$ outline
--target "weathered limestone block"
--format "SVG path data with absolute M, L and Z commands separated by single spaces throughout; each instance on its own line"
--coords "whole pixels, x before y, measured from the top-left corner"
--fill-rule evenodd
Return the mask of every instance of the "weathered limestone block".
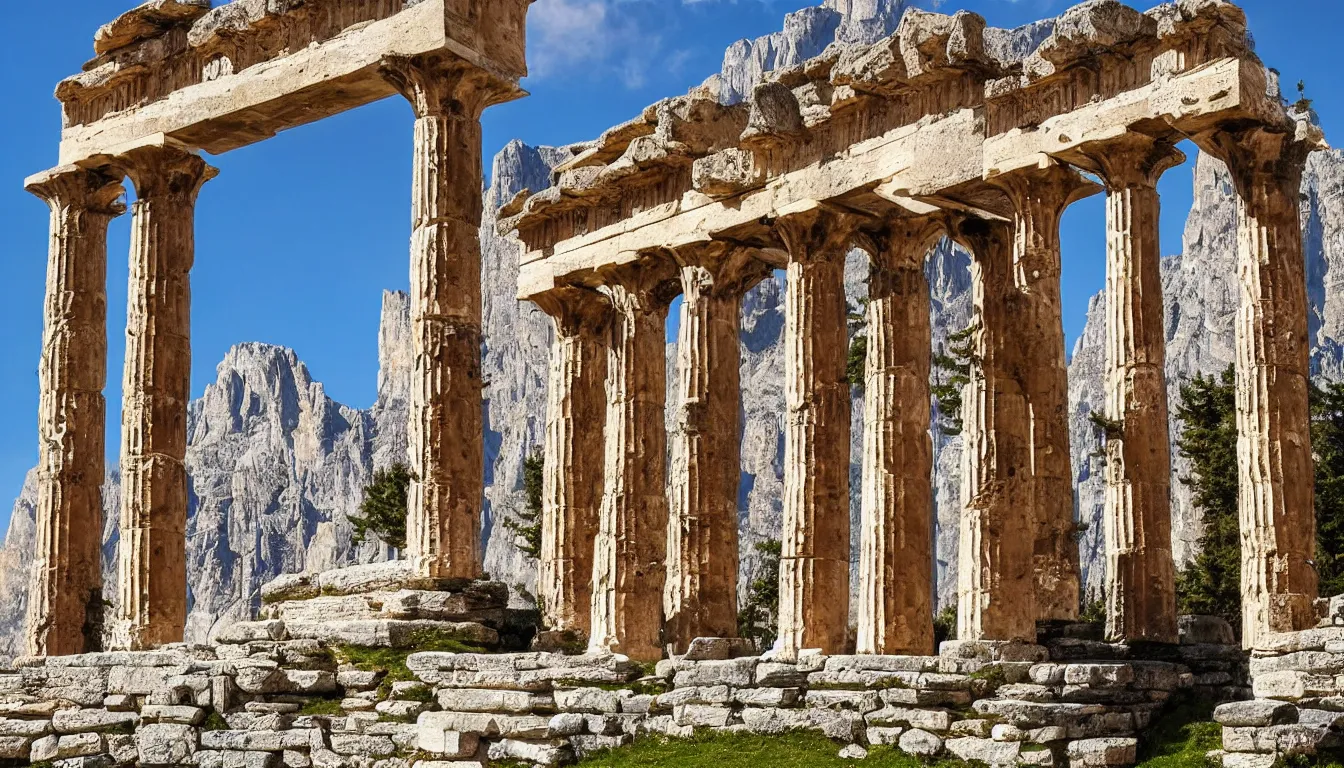
M 1006 226 L 965 219 L 954 224 L 954 238 L 973 253 L 972 276 L 974 304 L 972 350 L 975 361 L 963 398 L 964 442 L 958 578 L 958 635 L 961 645 L 950 647 L 952 654 L 992 652 L 992 646 L 965 645 L 968 641 L 993 640 L 1035 642 L 1037 613 L 1033 555 L 1035 538 L 1022 533 L 1037 530 L 1032 512 L 1031 429 L 1026 392 L 1016 377 L 1022 344 L 1012 314 L 1018 303 L 1012 283 L 1012 231 Z
M 1016 211 L 1012 278 L 1016 294 L 1012 319 L 1020 360 L 1019 381 L 1028 404 L 1032 439 L 1032 503 L 1035 520 L 1034 570 L 1037 619 L 1076 621 L 1080 601 L 1079 551 L 1073 514 L 1073 493 L 1069 430 L 1067 366 L 1060 289 L 1061 261 L 1059 226 L 1063 212 L 1071 203 L 1096 191 L 1096 186 L 1071 169 L 1046 160 L 1042 167 L 1024 169 L 995 179 L 994 183 L 1006 192 Z
M 36 541 L 29 596 L 27 630 L 28 653 L 36 655 L 66 655 L 96 650 L 100 640 L 102 613 L 101 545 L 105 418 L 104 390 L 107 366 L 107 312 L 106 301 L 107 229 L 111 219 L 124 212 L 121 183 L 114 174 L 66 167 L 28 180 L 27 189 L 47 202 L 51 210 L 51 221 L 40 382 L 38 504 L 36 514 Z
M 119 603 L 111 640 L 115 647 L 136 650 L 182 641 L 187 605 L 185 534 L 188 498 L 186 465 L 187 407 L 190 395 L 190 272 L 194 259 L 194 218 L 196 198 L 203 184 L 218 173 L 199 157 L 170 146 L 140 148 L 119 159 L 138 192 L 132 211 L 131 277 L 128 310 L 121 461 L 122 487 L 119 558 Z
M 668 508 L 665 480 L 666 448 L 666 388 L 665 318 L 676 289 L 674 265 L 654 256 L 647 261 L 616 270 L 607 277 L 605 288 L 613 306 L 614 316 L 608 364 L 604 486 L 594 560 L 590 650 L 615 650 L 635 660 L 654 661 L 663 656 L 661 644 Z
M 786 659 L 807 648 L 819 648 L 825 653 L 843 653 L 847 644 L 849 589 L 849 497 L 850 387 L 846 376 L 847 310 L 844 283 L 844 259 L 858 222 L 843 214 L 820 207 L 776 220 L 776 232 L 789 252 L 785 340 L 786 395 L 784 493 L 779 615 L 779 648 Z
M 928 282 L 924 270 L 924 258 L 943 230 L 941 223 L 927 219 L 901 219 L 888 222 L 881 232 L 871 236 L 864 425 L 857 652 L 863 654 L 925 654 L 933 651 L 933 592 L 932 441 L 929 431 L 930 414 L 931 336 Z
M 670 513 L 667 546 L 666 640 L 674 653 L 684 653 L 696 638 L 729 638 L 737 636 L 738 534 L 738 488 L 740 481 L 740 320 L 742 295 L 770 272 L 751 252 L 727 243 L 712 243 L 686 246 L 670 251 L 679 265 L 683 299 L 678 337 L 678 402 L 671 437 Z
M 1322 143 L 1317 129 L 1300 123 L 1296 134 L 1259 128 L 1213 132 L 1200 145 L 1227 162 L 1238 197 L 1238 263 L 1242 300 L 1236 323 L 1239 501 L 1242 535 L 1242 568 L 1243 644 L 1252 649 L 1265 634 L 1308 629 L 1316 624 L 1317 575 L 1311 563 L 1315 555 L 1314 488 L 1308 405 L 1309 350 L 1306 281 L 1299 216 L 1301 179 L 1308 153 Z
M 95 32 L 94 51 L 100 55 L 129 46 L 139 41 L 160 35 L 170 28 L 187 26 L 208 13 L 211 6 L 211 0 L 149 0 L 124 13 L 116 19 L 104 25 Z
M 460 61 L 429 56 L 385 60 L 382 73 L 411 103 L 415 111 L 411 265 L 411 316 L 415 365 L 412 382 L 409 435 L 410 468 L 413 477 L 408 500 L 408 558 L 422 576 L 475 579 L 481 572 L 481 520 L 484 486 L 483 383 L 481 373 L 481 268 L 479 230 L 482 208 L 482 158 L 480 116 L 492 104 L 507 100 L 515 89 L 494 76 Z
M 610 301 L 596 291 L 574 287 L 558 289 L 533 299 L 554 320 L 555 332 L 551 350 L 543 489 L 542 546 L 539 561 L 538 592 L 545 626 L 557 631 L 571 631 L 587 636 L 590 627 L 594 546 L 603 489 L 604 426 L 606 415 L 606 382 L 611 315 Z
M 1298 719 L 1298 708 L 1285 702 L 1268 700 L 1254 700 L 1223 703 L 1218 706 L 1213 713 L 1214 720 L 1225 727 L 1259 727 L 1295 723 Z
M 1107 638 L 1113 641 L 1178 642 L 1175 593 L 1175 567 L 1171 549 L 1170 450 L 1165 362 L 1165 333 L 1160 264 L 1158 179 L 1164 171 L 1184 161 L 1184 155 L 1168 143 L 1131 132 L 1121 141 L 1107 143 L 1089 153 L 1107 186 L 1107 396 L 1105 416 L 1109 427 L 1106 436 L 1106 487 L 1104 507 L 1106 558 Z

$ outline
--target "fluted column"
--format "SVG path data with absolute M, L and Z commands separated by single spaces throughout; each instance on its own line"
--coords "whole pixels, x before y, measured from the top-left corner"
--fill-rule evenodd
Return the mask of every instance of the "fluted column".
M 594 560 L 590 647 L 594 650 L 613 650 L 640 661 L 659 660 L 663 654 L 661 635 L 664 601 L 668 507 L 666 484 L 666 318 L 669 305 L 676 293 L 675 266 L 660 258 L 612 271 L 605 286 L 614 310 L 608 367 L 604 486 Z
M 1314 472 L 1308 404 L 1310 347 L 1302 236 L 1300 226 L 1300 187 L 1306 158 L 1314 143 L 1283 133 L 1253 128 L 1214 135 L 1207 144 L 1228 164 L 1238 197 L 1238 272 L 1242 295 L 1236 323 L 1239 501 L 1242 554 L 1243 643 L 1249 648 L 1267 633 L 1302 630 L 1315 625 L 1314 601 L 1319 588 L 1312 562 L 1315 554 Z
M 106 296 L 107 230 L 111 219 L 123 213 L 121 178 L 117 175 L 67 166 L 28 181 L 27 189 L 47 202 L 51 211 L 43 348 L 40 369 L 38 502 L 36 512 L 36 538 L 27 617 L 27 647 L 29 655 L 71 655 L 100 650 L 103 615 L 101 564 L 102 492 L 105 464 L 105 402 L 103 393 L 107 372 L 107 301 Z
M 538 583 L 538 596 L 545 626 L 552 630 L 572 631 L 586 638 L 590 628 L 594 543 L 597 533 L 603 482 L 604 443 L 603 434 L 607 406 L 605 393 L 610 325 L 610 303 L 606 296 L 589 289 L 565 286 L 533 299 L 553 319 L 555 328 L 550 365 L 543 487 L 542 535 Z
M 1107 186 L 1107 274 L 1106 481 L 1103 513 L 1106 553 L 1105 593 L 1107 604 L 1106 634 L 1109 640 L 1178 643 L 1174 563 L 1171 544 L 1170 449 L 1165 361 L 1164 305 L 1161 285 L 1160 206 L 1157 184 L 1162 172 L 1184 161 L 1184 155 L 1167 142 L 1130 133 L 1122 140 L 1110 143 L 1090 154 Z
M 926 219 L 896 219 L 871 237 L 865 396 L 857 652 L 863 654 L 916 655 L 933 653 L 933 536 L 931 406 L 930 394 L 931 352 L 930 295 L 923 264 L 928 251 L 943 232 L 942 223 Z
M 1045 620 L 1077 620 L 1080 606 L 1080 562 L 1074 511 L 1069 427 L 1067 365 L 1060 290 L 1061 262 L 1059 227 L 1064 208 L 1095 188 L 1074 171 L 1050 162 L 1042 167 L 1018 171 L 994 180 L 1008 195 L 1015 209 L 1013 282 L 1022 299 L 1015 319 L 1016 341 L 1021 347 L 1022 388 L 1029 405 L 1032 436 L 1033 503 L 1035 540 L 1034 549 L 1037 618 Z
M 1034 515 L 1032 511 L 1032 429 L 1029 406 L 1021 380 L 1023 341 L 1015 320 L 1025 300 L 1013 281 L 1013 231 L 1010 224 L 964 219 L 953 224 L 954 238 L 974 255 L 971 270 L 973 305 L 972 366 L 963 397 L 962 514 L 960 520 L 958 570 L 958 638 L 964 640 L 1016 640 L 1035 642 L 1037 612 L 1034 573 Z
M 173 147 L 146 147 L 119 158 L 136 189 L 137 199 L 133 205 L 121 457 L 122 488 L 119 557 L 119 606 L 112 639 L 117 648 L 142 649 L 182 641 L 187 611 L 185 537 L 188 509 L 188 482 L 185 461 L 191 362 L 190 325 L 190 273 L 194 260 L 194 219 L 196 198 L 203 184 L 218 172 L 197 156 Z
M 410 101 L 415 111 L 411 255 L 411 320 L 415 367 L 412 379 L 408 440 L 412 481 L 408 496 L 407 555 L 421 575 L 439 578 L 476 578 L 482 574 L 481 521 L 484 491 L 481 270 L 479 231 L 482 213 L 482 154 L 480 116 L 487 107 L 504 99 L 509 89 L 461 61 L 424 56 L 384 60 L 381 73 Z
M 785 337 L 785 386 L 786 394 L 784 491 L 779 609 L 779 650 L 787 657 L 803 649 L 818 648 L 828 654 L 845 653 L 848 637 L 850 526 L 849 504 L 850 388 L 845 371 L 848 347 L 844 263 L 858 221 L 845 214 L 822 207 L 778 219 L 775 226 L 789 253 Z
M 770 271 L 748 251 L 725 243 L 711 242 L 680 247 L 672 255 L 679 264 L 683 297 L 679 326 L 677 407 L 671 442 L 670 516 L 668 533 L 667 638 L 674 653 L 683 653 L 695 637 L 737 637 L 738 527 L 738 492 L 741 476 L 740 445 L 740 319 L 742 295 Z

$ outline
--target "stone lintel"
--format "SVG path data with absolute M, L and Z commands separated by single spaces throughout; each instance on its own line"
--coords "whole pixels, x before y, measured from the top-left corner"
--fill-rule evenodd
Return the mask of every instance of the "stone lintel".
M 425 0 L 390 17 L 346 31 L 329 40 L 217 78 L 190 85 L 142 107 L 120 111 L 86 125 L 68 125 L 63 132 L 60 155 L 62 164 L 74 163 L 153 134 L 160 134 L 216 155 L 269 138 L 280 131 L 296 127 L 394 95 L 397 90 L 378 73 L 383 59 L 437 53 L 457 58 L 512 85 L 510 99 L 525 95 L 516 83 L 525 72 L 519 55 L 482 45 L 481 39 L 501 34 L 464 27 L 447 8 L 451 0 Z M 522 46 L 521 30 L 516 45 Z

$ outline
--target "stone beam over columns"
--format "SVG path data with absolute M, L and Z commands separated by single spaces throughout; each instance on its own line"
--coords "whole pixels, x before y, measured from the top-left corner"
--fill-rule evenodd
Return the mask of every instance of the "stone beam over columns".
M 199 157 L 174 146 L 144 146 L 116 159 L 135 185 L 137 200 L 133 203 L 121 459 L 122 487 L 119 555 L 119 605 L 111 639 L 117 649 L 145 649 L 182 641 L 187 613 L 187 586 L 185 537 L 188 509 L 188 481 L 185 463 L 191 360 L 190 323 L 190 271 L 193 265 L 195 205 L 201 186 L 218 172 Z
M 1015 212 L 1012 284 L 1018 295 L 1015 299 L 1012 326 L 1021 357 L 1018 372 L 1028 407 L 1032 437 L 1032 456 L 1036 605 L 1039 619 L 1071 621 L 1078 619 L 1080 595 L 1080 564 L 1074 512 L 1069 427 L 1067 366 L 1061 299 L 1061 257 L 1059 227 L 1063 212 L 1069 204 L 1098 190 L 1095 184 L 1083 180 L 1077 172 L 1042 156 L 1040 165 L 993 178 L 993 184 L 1005 191 Z
M 1012 224 L 957 217 L 948 225 L 952 237 L 972 253 L 973 326 L 972 349 L 974 362 L 963 398 L 964 437 L 958 575 L 958 638 L 964 640 L 1005 640 L 1036 641 L 1037 597 L 1034 574 L 1034 536 L 1022 534 L 1037 529 L 1033 512 L 1032 443 L 1029 404 L 1020 380 L 1021 346 L 1014 318 L 1023 299 L 1013 284 L 1013 231 Z
M 1239 504 L 1242 539 L 1242 571 L 1243 643 L 1250 649 L 1266 634 L 1301 630 L 1314 626 L 1318 579 L 1312 563 L 1315 557 L 1314 462 L 1311 450 L 1308 394 L 1310 346 L 1302 236 L 1300 226 L 1300 185 L 1308 153 L 1324 145 L 1318 130 L 1305 122 L 1277 130 L 1260 127 L 1215 132 L 1196 138 L 1200 146 L 1227 163 L 1238 197 L 1238 272 L 1241 285 L 1241 302 L 1236 323 Z
M 594 558 L 590 647 L 595 650 L 613 650 L 640 661 L 655 661 L 663 657 L 662 635 L 668 516 L 666 481 L 666 319 L 669 306 L 678 291 L 676 265 L 660 253 L 603 274 L 603 283 L 614 310 L 608 367 L 604 486 Z
M 856 216 L 814 204 L 775 220 L 774 229 L 788 252 L 785 344 L 786 408 L 783 519 L 779 614 L 780 648 L 787 656 L 814 647 L 828 654 L 845 652 L 848 636 L 850 528 L 849 507 L 850 386 L 846 374 L 848 341 L 844 267 L 845 258 L 860 221 Z
M 678 401 L 671 440 L 670 514 L 668 535 L 667 638 L 673 653 L 684 653 L 696 637 L 737 637 L 738 533 L 738 491 L 741 478 L 740 320 L 742 299 L 747 290 L 770 274 L 770 268 L 749 250 L 730 243 L 712 241 L 668 251 L 679 266 L 683 298 L 677 350 Z
M 589 632 L 592 597 L 593 556 L 603 489 L 604 430 L 607 406 L 605 391 L 611 323 L 611 306 L 607 297 L 592 289 L 570 287 L 556 289 L 533 299 L 554 321 L 549 380 L 543 484 L 542 541 L 537 589 L 545 626 L 553 630 L 574 632 L 586 638 Z
M 877 232 L 866 236 L 870 258 L 867 356 L 866 360 L 857 652 L 862 654 L 921 655 L 933 652 L 933 557 L 931 400 L 930 395 L 931 353 L 930 294 L 924 267 L 926 254 L 945 230 L 941 221 L 927 218 L 892 219 Z
M 413 479 L 408 499 L 407 554 L 421 575 L 438 578 L 476 578 L 482 574 L 481 521 L 484 492 L 481 269 L 479 229 L 483 208 L 481 182 L 483 176 L 480 116 L 487 107 L 512 97 L 514 85 L 452 56 L 429 55 L 411 58 L 389 58 L 382 61 L 381 74 L 410 101 L 415 111 L 411 255 L 411 317 L 415 367 L 412 378 L 409 435 L 410 466 Z
M 1156 185 L 1163 172 L 1185 161 L 1185 156 L 1167 140 L 1131 132 L 1118 139 L 1097 144 L 1083 150 L 1090 169 L 1096 171 L 1107 187 L 1107 262 L 1106 485 L 1103 516 L 1106 552 L 1107 638 L 1114 641 L 1178 643 L 1174 564 L 1171 537 L 1169 408 L 1165 368 L 1164 306 L 1161 280 L 1160 201 Z
M 27 617 L 27 653 L 37 656 L 78 654 L 100 650 L 103 615 L 101 556 L 106 407 L 103 393 L 107 374 L 107 230 L 111 219 L 124 213 L 122 180 L 116 173 L 65 166 L 29 179 L 25 187 L 48 203 L 51 210 L 43 349 L 39 370 L 40 386 L 38 500 L 36 515 L 36 539 Z

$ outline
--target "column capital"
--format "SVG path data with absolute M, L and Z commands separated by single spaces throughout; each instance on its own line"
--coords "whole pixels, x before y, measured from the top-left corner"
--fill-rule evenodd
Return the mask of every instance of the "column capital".
M 168 197 L 190 202 L 194 201 L 204 184 L 218 175 L 220 170 L 209 165 L 198 154 L 173 146 L 144 146 L 130 150 L 116 158 L 116 164 L 134 184 L 139 200 Z
M 774 222 L 775 232 L 788 252 L 790 261 L 799 262 L 829 261 L 838 258 L 842 260 L 852 244 L 855 236 L 864 220 L 860 215 L 848 212 L 823 204 L 818 204 L 809 209 L 780 216 Z
M 1137 187 L 1155 188 L 1162 174 L 1187 160 L 1184 152 L 1180 151 L 1169 137 L 1155 137 L 1140 133 L 1130 132 L 1118 139 L 1089 146 L 1081 153 L 1091 166 L 1087 170 L 1093 170 L 1100 176 L 1110 192 Z
M 1011 259 L 1014 229 L 1012 222 L 990 219 L 985 219 L 963 214 L 949 214 L 943 222 L 948 237 L 967 250 L 975 261 L 982 261 L 990 260 L 996 255 Z
M 868 252 L 872 268 L 869 279 L 869 298 L 880 298 L 902 292 L 898 273 L 905 273 L 912 269 L 921 271 L 928 252 L 947 231 L 946 223 L 942 217 L 901 217 L 887 220 L 877 229 L 860 232 L 855 243 Z
M 1012 171 L 990 179 L 989 183 L 1006 194 L 1016 210 L 1020 212 L 1032 208 L 1051 214 L 1057 220 L 1069 205 L 1098 192 L 1098 186 L 1085 178 L 1077 171 L 1050 158 L 1043 158 L 1039 165 Z
M 599 290 L 566 284 L 532 297 L 532 301 L 554 321 L 558 333 L 563 336 L 575 336 L 585 328 L 596 329 L 603 327 L 610 319 L 612 308 L 610 299 Z
M 433 117 L 453 117 L 477 121 L 488 107 L 511 100 L 519 91 L 517 84 L 508 82 L 495 75 L 460 58 L 443 54 L 426 54 L 417 56 L 385 56 L 379 64 L 379 74 L 410 102 L 418 118 Z
M 767 277 L 772 272 L 772 267 L 757 257 L 757 250 L 726 241 L 710 240 L 665 249 L 669 256 L 680 268 L 683 291 L 689 293 L 693 288 L 700 294 L 722 296 L 741 295 Z
M 1200 147 L 1222 161 L 1228 166 L 1233 182 L 1242 198 L 1249 198 L 1255 184 L 1273 180 L 1296 194 L 1299 190 L 1307 158 L 1311 152 L 1324 147 L 1318 131 L 1302 123 L 1295 132 L 1277 131 L 1260 125 L 1231 130 L 1223 129 L 1213 131 L 1196 138 Z
M 613 308 L 619 313 L 627 315 L 651 313 L 655 314 L 666 313 L 671 303 L 679 294 L 678 265 L 667 256 L 650 254 L 635 262 L 606 269 L 602 273 L 602 285 L 599 289 L 609 300 Z
M 25 189 L 46 202 L 55 211 L 74 209 L 115 217 L 125 213 L 126 207 L 123 198 L 125 191 L 121 175 L 112 170 L 98 169 L 93 170 L 71 165 L 58 167 L 29 178 L 25 184 Z

